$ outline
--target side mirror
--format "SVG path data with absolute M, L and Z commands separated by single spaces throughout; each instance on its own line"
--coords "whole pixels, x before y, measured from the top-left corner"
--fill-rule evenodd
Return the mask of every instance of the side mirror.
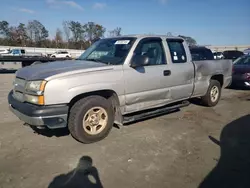
M 144 66 L 149 64 L 149 58 L 147 56 L 143 55 L 134 55 L 134 56 L 131 61 L 131 67 L 136 68 L 134 67 L 139 67 Z

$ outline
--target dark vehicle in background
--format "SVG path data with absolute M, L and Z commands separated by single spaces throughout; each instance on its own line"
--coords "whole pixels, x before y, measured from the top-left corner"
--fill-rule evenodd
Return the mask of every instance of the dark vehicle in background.
M 240 51 L 236 50 L 229 50 L 225 51 L 221 54 L 223 54 L 223 59 L 228 59 L 235 60 L 240 57 L 244 55 L 244 53 Z
M 205 47 L 201 46 L 189 46 L 190 52 L 191 52 L 192 60 L 194 61 L 209 60 L 214 60 L 214 56 L 211 50 Z
M 233 69 L 232 78 L 232 82 L 231 86 L 248 87 L 250 87 L 250 55 L 246 55 L 242 56 L 233 62 Z
M 246 49 L 242 52 L 245 54 L 250 54 L 250 48 Z

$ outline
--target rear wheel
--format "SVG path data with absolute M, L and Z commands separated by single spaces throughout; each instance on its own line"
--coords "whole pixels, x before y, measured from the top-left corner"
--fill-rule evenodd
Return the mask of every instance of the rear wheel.
M 76 102 L 71 108 L 69 116 L 68 125 L 71 135 L 77 140 L 83 143 L 91 143 L 99 141 L 103 139 L 108 135 L 110 131 L 113 126 L 114 120 L 114 114 L 113 110 L 112 105 L 108 100 L 100 96 L 91 96 L 82 99 Z
M 221 95 L 221 84 L 216 80 L 211 80 L 210 83 L 208 90 L 206 94 L 206 95 L 201 98 L 202 100 L 202 102 L 205 106 L 212 107 L 217 105 L 220 99 Z

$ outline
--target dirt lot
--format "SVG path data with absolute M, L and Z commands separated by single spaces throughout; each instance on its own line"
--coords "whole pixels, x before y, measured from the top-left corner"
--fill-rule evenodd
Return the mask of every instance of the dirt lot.
M 221 102 L 214 108 L 207 108 L 193 104 L 174 113 L 130 125 L 120 129 L 114 128 L 106 139 L 100 142 L 88 145 L 84 145 L 76 141 L 65 131 L 41 132 L 41 134 L 34 133 L 32 129 L 26 126 L 8 111 L 7 96 L 12 84 L 14 74 L 1 74 L 0 79 L 0 98 L 1 108 L 0 116 L 2 120 L 0 124 L 0 187 L 7 188 L 42 188 L 65 187 L 90 188 L 94 187 L 117 188 L 147 187 L 158 188 L 168 188 L 223 187 L 249 187 L 250 161 L 250 123 L 249 108 L 250 91 L 230 90 L 224 90 Z M 87 175 L 83 169 L 87 164 L 86 160 L 93 165 Z

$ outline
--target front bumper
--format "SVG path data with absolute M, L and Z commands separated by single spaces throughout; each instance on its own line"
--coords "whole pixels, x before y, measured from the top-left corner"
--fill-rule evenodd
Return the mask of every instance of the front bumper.
M 65 104 L 66 105 L 59 105 L 41 106 L 35 105 L 28 103 L 23 103 L 16 100 L 13 96 L 13 91 L 11 91 L 8 96 L 9 109 L 21 120 L 30 125 L 34 126 L 43 127 L 47 127 L 51 129 L 59 128 L 63 128 L 67 126 L 67 120 L 69 107 Z
M 233 85 L 243 87 L 250 87 L 250 81 L 237 81 L 233 82 Z
M 233 75 L 232 84 L 232 85 L 236 86 L 245 87 L 250 87 L 250 80 L 245 79 L 242 75 L 235 75 L 234 77 Z

